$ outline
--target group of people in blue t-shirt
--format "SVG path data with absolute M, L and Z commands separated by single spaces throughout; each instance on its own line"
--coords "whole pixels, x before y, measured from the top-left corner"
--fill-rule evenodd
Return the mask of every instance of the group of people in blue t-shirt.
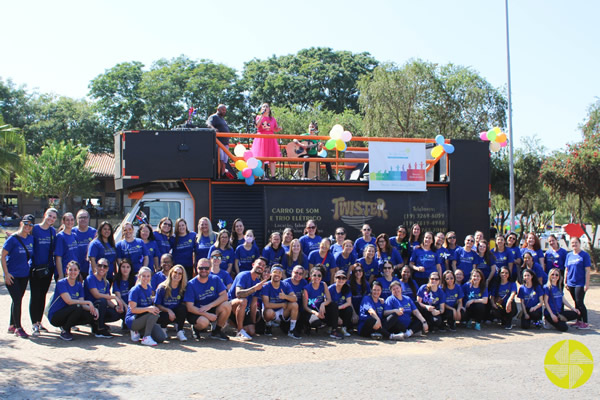
M 28 284 L 31 292 L 30 312 L 34 337 L 47 330 L 41 325 L 46 295 L 53 276 L 56 281 L 54 293 L 46 308 L 48 321 L 61 329 L 60 339 L 73 340 L 72 332 L 79 325 L 91 325 L 93 334 L 101 339 L 114 337 L 107 323 L 122 321 L 122 330 L 128 330 L 133 341 L 152 346 L 167 339 L 169 326 L 173 327 L 179 340 L 186 341 L 185 323 L 191 324 L 194 337 L 200 338 L 202 332 L 209 331 L 209 339 L 230 340 L 223 331 L 228 323 L 235 328 L 238 340 L 251 340 L 255 334 L 273 335 L 273 327 L 278 327 L 291 338 L 298 339 L 316 329 L 326 328 L 330 338 L 341 339 L 353 334 L 378 339 L 403 340 L 418 332 L 455 331 L 460 324 L 479 331 L 483 322 L 494 321 L 511 330 L 515 316 L 520 315 L 522 329 L 548 327 L 566 331 L 571 320 L 578 329 L 589 329 L 584 299 L 590 283 L 591 260 L 576 237 L 570 239 L 571 252 L 559 247 L 556 237 L 550 236 L 548 249 L 544 254 L 536 234 L 528 233 L 521 248 L 516 233 L 496 236 L 492 248 L 481 231 L 466 237 L 463 246 L 458 246 L 455 232 L 440 233 L 422 232 L 418 223 L 409 228 L 401 224 L 392 238 L 385 233 L 374 236 L 368 223 L 362 226 L 360 237 L 352 242 L 343 227 L 336 228 L 332 238 L 319 236 L 315 220 L 307 220 L 303 236 L 295 238 L 292 229 L 271 233 L 267 244 L 262 249 L 255 243 L 253 230 L 245 228 L 242 219 L 235 219 L 231 233 L 224 229 L 214 233 L 210 220 L 204 217 L 199 220 L 196 232 L 190 231 L 184 219 L 162 218 L 155 230 L 147 223 L 140 224 L 136 233 L 133 225 L 127 222 L 122 225 L 123 239 L 115 244 L 112 225 L 104 220 L 96 229 L 89 226 L 89 214 L 84 209 L 77 212 L 77 227 L 72 213 L 64 213 L 58 233 L 52 226 L 59 215 L 55 209 L 48 209 L 39 225 L 30 214 L 23 217 L 19 231 L 7 239 L 3 247 L 2 262 L 7 287 L 12 299 L 9 332 L 21 337 L 28 337 L 21 324 L 21 302 Z M 574 301 L 573 307 L 563 295 L 565 286 Z

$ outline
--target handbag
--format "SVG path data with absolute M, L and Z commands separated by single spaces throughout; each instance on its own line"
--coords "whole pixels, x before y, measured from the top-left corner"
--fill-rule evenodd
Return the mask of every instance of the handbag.
M 52 268 L 50 264 L 40 264 L 32 267 L 30 273 L 32 278 L 44 279 L 50 276 L 52 272 Z M 52 232 L 50 232 L 50 242 L 48 260 L 51 260 L 52 254 L 53 239 Z
M 36 269 L 36 267 L 35 267 L 30 270 L 30 274 L 35 277 L 38 278 L 44 278 L 48 276 L 49 276 L 50 272 L 48 268 L 46 267 L 45 269 L 41 268 L 43 266 L 41 266 Z M 31 260 L 31 256 L 28 249 L 22 240 L 17 234 L 12 235 L 16 238 L 26 251 L 27 259 L 28 261 Z

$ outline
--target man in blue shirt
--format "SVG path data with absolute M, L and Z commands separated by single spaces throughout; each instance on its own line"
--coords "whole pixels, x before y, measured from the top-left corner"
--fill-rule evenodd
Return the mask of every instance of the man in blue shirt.
M 257 300 L 264 285 L 269 279 L 260 280 L 269 260 L 263 257 L 259 257 L 254 261 L 251 271 L 244 271 L 237 275 L 229 291 L 229 298 L 231 302 L 232 313 L 238 332 L 236 337 L 241 340 L 252 340 L 252 337 L 255 333 L 255 326 L 257 318 Z M 246 321 L 246 311 L 249 307 L 249 317 Z

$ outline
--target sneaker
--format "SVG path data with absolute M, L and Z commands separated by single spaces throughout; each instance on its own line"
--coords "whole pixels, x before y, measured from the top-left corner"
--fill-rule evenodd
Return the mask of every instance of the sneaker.
M 456 323 L 451 324 L 449 327 L 448 325 L 448 329 L 452 332 L 456 332 Z
M 140 334 L 136 331 L 130 330 L 131 339 L 133 342 L 138 342 L 141 338 Z
M 350 337 L 351 335 L 347 330 L 347 328 L 346 327 L 342 327 L 340 330 L 344 337 Z
M 391 340 L 397 341 L 406 339 L 404 333 L 398 333 L 396 334 L 391 334 L 389 338 Z
M 439 327 L 439 332 L 444 332 L 446 331 L 446 327 L 447 326 L 443 325 Z
M 183 330 L 179 330 L 178 332 L 177 330 L 177 336 L 178 340 L 183 342 L 187 341 L 187 337 L 185 336 L 185 332 Z
M 370 335 L 372 339 L 379 340 L 383 339 L 382 338 L 382 335 L 379 333 L 375 332 Z
M 292 338 L 293 339 L 297 339 L 295 340 L 301 339 L 301 336 L 297 335 L 294 331 L 289 331 L 288 333 L 288 337 Z
M 16 330 L 15 326 L 14 325 L 10 325 L 7 332 L 9 334 L 14 334 Z
M 512 330 L 513 327 L 512 324 L 510 324 L 503 327 L 505 328 L 503 329 L 508 330 Z
M 467 328 L 470 329 L 473 327 L 473 321 L 471 320 L 469 320 L 466 325 Z
M 553 329 L 552 328 L 552 327 L 550 323 L 545 319 L 543 321 L 543 328 L 547 330 Z
M 478 322 L 476 322 L 474 328 L 475 330 L 480 331 L 481 329 L 481 324 Z
M 252 340 L 252 336 L 251 336 L 243 329 L 241 329 L 236 336 L 237 338 L 242 340 L 244 341 L 248 341 Z
M 201 340 L 200 331 L 195 328 L 193 328 L 193 338 L 197 340 Z
M 17 328 L 15 331 L 15 336 L 26 339 L 30 337 L 29 336 L 22 328 Z
M 60 333 L 59 338 L 65 341 L 69 341 L 73 340 L 73 335 L 69 332 L 64 330 Z
M 535 328 L 539 330 L 540 329 L 542 328 L 542 322 L 538 320 L 539 321 L 534 321 L 533 324 Z
M 40 326 L 36 324 L 32 326 L 32 332 L 31 336 L 40 336 Z
M 339 340 L 343 339 L 343 335 L 340 333 L 335 329 L 329 334 L 330 339 L 331 338 L 334 339 Z
M 272 326 L 270 325 L 266 325 L 265 328 L 265 335 L 268 336 L 272 336 Z
M 590 328 L 589 324 L 584 322 L 580 322 L 580 325 L 579 323 L 578 329 L 585 330 L 589 330 Z
M 156 346 L 157 344 L 152 338 L 151 336 L 146 336 L 142 339 L 141 343 L 142 345 L 149 346 Z
M 404 333 L 405 338 L 409 338 L 410 337 L 413 335 L 413 331 L 409 329 Z
M 109 330 L 105 328 L 100 330 L 99 330 L 95 333 L 95 337 L 98 338 L 111 338 L 114 336 L 108 331 Z
M 229 340 L 229 337 L 220 329 L 215 329 L 210 333 L 209 338 L 218 340 L 227 341 Z

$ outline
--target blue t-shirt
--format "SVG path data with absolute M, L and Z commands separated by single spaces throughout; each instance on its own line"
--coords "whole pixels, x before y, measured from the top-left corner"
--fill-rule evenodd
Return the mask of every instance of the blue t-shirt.
M 138 238 L 134 238 L 132 242 L 128 242 L 124 239 L 120 241 L 116 244 L 116 248 L 117 258 L 122 259 L 129 258 L 133 264 L 132 267 L 133 273 L 136 274 L 143 265 L 144 257 L 148 255 L 146 248 L 143 241 Z
M 302 278 L 297 285 L 294 284 L 291 277 L 286 279 L 281 283 L 287 285 L 295 294 L 297 298 L 299 305 L 302 304 L 302 299 L 303 291 L 304 287 L 309 283 L 304 279 Z
M 68 234 L 64 231 L 60 231 L 56 236 L 56 244 L 55 251 L 54 255 L 61 257 L 62 266 L 63 270 L 63 275 L 66 275 L 66 268 L 69 262 L 74 260 L 78 262 L 78 244 L 76 238 L 74 234 Z
M 386 261 L 388 261 L 394 266 L 402 264 L 403 260 L 399 252 L 394 248 L 392 248 L 391 254 L 386 253 L 382 252 L 380 257 L 377 253 L 375 257 L 379 267 L 379 273 L 382 274 L 383 272 L 383 266 Z
M 382 284 L 382 292 L 380 296 L 380 297 L 384 299 L 384 300 L 392 294 L 390 288 L 391 283 L 395 281 L 399 281 L 399 279 L 395 277 L 393 277 L 389 282 L 386 278 L 382 276 L 375 279 Z
M 265 247 L 262 252 L 262 256 L 266 258 L 268 261 L 268 266 L 272 266 L 274 264 L 282 264 L 282 260 L 285 256 L 285 250 L 280 245 L 279 249 L 275 250 L 273 247 L 269 246 L 265 246 Z
M 442 267 L 442 271 L 444 271 L 450 267 L 451 267 L 450 261 L 451 262 L 454 258 L 453 259 L 454 252 L 452 252 L 446 248 L 445 247 L 441 247 L 435 251 L 438 257 L 440 264 Z M 448 261 L 448 263 L 445 262 Z
M 228 271 L 230 267 L 232 267 L 235 261 L 236 257 L 235 250 L 230 247 L 224 250 L 222 249 L 218 249 L 221 253 L 221 258 L 220 269 L 223 270 Z M 212 254 L 217 248 L 214 245 L 209 249 L 208 256 L 210 258 Z
M 293 268 L 297 265 L 301 265 L 304 269 L 306 272 L 308 269 L 308 260 L 306 256 L 302 255 L 302 262 L 299 263 L 298 260 L 290 262 L 288 261 L 288 257 L 287 255 L 282 258 L 284 259 L 283 260 L 282 265 L 285 270 L 288 277 L 291 277 L 293 270 Z
M 180 288 L 171 288 L 171 295 L 167 297 L 166 288 L 163 284 L 157 288 L 155 297 L 154 302 L 156 305 L 160 305 L 169 309 L 174 310 L 178 305 L 182 303 L 183 299 L 180 293 Z
M 551 268 L 559 268 L 562 274 L 564 272 L 566 259 L 568 252 L 564 248 L 560 248 L 556 251 L 550 248 L 545 252 L 544 260 L 545 258 L 545 263 L 546 271 L 550 271 Z
M 376 238 L 372 236 L 370 240 L 370 241 L 367 242 L 363 237 L 360 237 L 354 241 L 354 249 L 355 250 L 357 254 L 363 255 L 364 249 L 366 245 L 370 244 L 375 245 L 376 241 Z
M 349 258 L 344 258 L 343 252 L 342 254 L 341 252 L 336 255 L 335 256 L 335 264 L 338 269 L 343 271 L 347 274 L 350 267 L 352 265 L 356 262 L 357 259 L 355 254 L 353 252 L 347 257 Z
M 496 262 L 495 263 L 498 270 L 503 266 L 508 267 L 510 263 L 514 263 L 514 261 L 513 254 L 511 250 L 507 248 L 506 247 L 504 251 L 501 252 L 500 253 L 496 247 L 492 252 L 496 258 Z
M 407 242 L 409 241 L 402 242 L 398 242 L 397 237 L 395 236 L 390 238 L 390 242 L 391 246 L 397 249 L 403 258 L 404 259 L 405 258 L 409 260 L 412 252 L 412 246 Z
M 252 279 L 252 275 L 251 271 L 243 271 L 238 274 L 234 279 L 233 283 L 228 292 L 229 300 L 237 298 L 236 292 L 238 287 L 242 289 L 247 289 L 257 284 L 261 281 L 260 276 L 257 276 L 256 279 Z M 259 297 L 259 292 L 256 292 L 251 295 L 247 297 L 248 301 L 254 296 Z
M 462 270 L 464 274 L 466 280 L 468 280 L 474 264 L 476 263 L 475 258 L 477 256 L 476 252 L 472 250 L 468 252 L 462 247 L 458 247 L 455 253 L 456 268 Z
M 115 281 L 117 280 L 113 281 L 112 290 L 113 294 L 119 293 L 121 297 L 122 300 L 127 304 L 129 300 L 129 293 L 130 289 L 131 289 L 128 281 L 126 280 Z
M 173 260 L 175 265 L 179 264 L 185 267 L 193 267 L 194 261 L 193 262 L 194 251 L 196 247 L 196 232 L 190 232 L 184 236 L 175 237 L 171 237 L 170 240 L 172 251 Z
M 54 248 L 56 244 L 56 232 L 55 228 L 51 226 L 47 230 L 42 229 L 40 224 L 36 224 L 33 228 L 32 232 L 33 240 L 33 244 L 32 265 L 34 266 L 47 264 L 51 266 L 51 271 L 54 271 L 55 262 L 54 261 Z M 50 248 L 52 242 L 52 250 Z
M 287 285 L 285 285 L 281 280 L 278 288 L 274 287 L 272 282 L 270 281 L 263 286 L 263 288 L 261 291 L 261 296 L 267 296 L 270 303 L 275 304 L 279 304 L 284 303 L 289 301 L 287 300 L 279 298 L 279 293 L 283 293 L 286 295 L 288 295 L 295 292 Z
M 463 299 L 464 296 L 461 285 L 455 284 L 454 288 L 452 289 L 447 288 L 443 289 L 446 297 L 446 305 L 453 308 L 456 308 L 457 306 L 458 301 Z
M 109 244 L 111 243 L 104 243 L 99 240 L 101 239 L 94 239 L 90 244 L 88 248 L 88 257 L 94 257 L 96 262 L 102 258 L 106 258 L 109 263 L 109 267 L 107 275 L 108 278 L 112 278 L 115 269 L 116 253 L 116 249 Z M 94 272 L 90 266 L 88 274 L 93 274 Z
M 234 282 L 231 276 L 226 270 L 220 269 L 218 273 L 216 274 L 215 274 L 212 272 L 209 274 L 217 276 L 220 278 L 224 285 L 226 287 Z
M 328 287 L 330 294 L 331 299 L 333 303 L 337 304 L 339 306 L 346 304 L 347 300 L 347 299 L 352 298 L 350 288 L 346 285 L 341 288 L 343 289 L 347 289 L 347 290 L 346 294 L 342 294 L 342 292 L 337 292 L 336 288 L 336 284 L 333 284 Z
M 157 289 L 159 285 L 167 279 L 167 277 L 164 273 L 163 271 L 160 271 L 152 275 L 151 281 L 151 285 L 153 289 L 154 293 L 156 287 Z
M 369 310 L 373 309 L 376 313 L 382 322 L 384 321 L 383 317 L 384 305 L 382 301 L 375 303 L 371 295 L 365 295 L 362 300 L 359 309 L 359 314 L 358 331 L 360 332 L 366 321 L 370 315 Z
M 523 285 L 519 288 L 517 296 L 522 300 L 522 302 L 528 309 L 533 307 L 540 303 L 539 297 L 544 295 L 544 291 L 540 285 L 536 284 L 529 288 Z
M 86 278 L 84 282 L 84 299 L 93 302 L 97 299 L 91 294 L 91 289 L 97 289 L 100 294 L 110 294 L 110 283 L 106 280 L 98 280 L 93 274 L 89 274 Z
M 322 238 L 318 235 L 313 238 L 311 238 L 307 235 L 305 235 L 299 238 L 300 245 L 301 243 L 302 250 L 305 255 L 309 255 L 312 251 L 317 250 L 319 250 L 320 244 L 322 240 Z
M 517 262 L 517 260 L 522 260 L 520 248 L 518 246 L 514 246 L 512 247 L 506 246 L 506 247 L 511 253 L 513 257 L 513 262 Z
M 80 271 L 89 271 L 90 269 L 90 264 L 87 258 L 88 250 L 89 245 L 96 236 L 97 231 L 94 227 L 89 227 L 85 232 L 81 232 L 77 226 L 72 229 L 72 231 L 78 244 L 78 248 L 77 253 L 78 257 L 77 259 L 80 265 Z M 94 273 L 90 271 L 90 273 Z
M 403 314 L 397 317 L 399 322 L 406 328 L 408 328 L 411 322 L 411 317 L 414 310 L 416 310 L 416 306 L 412 299 L 406 296 L 402 295 L 400 300 L 394 296 L 390 296 L 385 300 L 384 305 L 384 311 L 388 311 L 392 310 L 403 309 Z
M 508 300 L 512 292 L 517 293 L 517 287 L 515 282 L 510 282 L 509 282 L 495 286 L 491 291 L 491 296 L 498 297 L 502 298 L 502 302 L 503 306 L 506 306 Z
M 243 245 L 239 245 L 235 251 L 235 256 L 238 261 L 238 267 L 240 272 L 245 271 L 251 271 L 254 260 L 260 256 L 258 248 L 254 245 L 251 246 L 250 250 L 247 250 Z
M 307 294 L 307 300 L 308 298 L 307 304 L 309 308 L 319 312 L 320 305 L 326 300 L 325 290 L 326 286 L 325 282 L 321 281 L 317 289 L 313 287 L 312 283 L 308 283 L 304 288 L 304 290 Z
M 536 274 L 537 278 L 542 278 L 542 283 L 540 284 L 544 285 L 546 282 L 547 284 L 548 277 L 547 273 L 544 271 L 540 264 L 536 263 L 534 263 L 532 269 L 532 271 Z M 524 271 L 524 269 L 521 269 L 521 275 Z
M 141 285 L 135 285 L 133 289 L 129 292 L 129 302 L 135 302 L 137 307 L 148 307 L 153 305 L 152 287 L 149 284 L 145 290 Z M 134 321 L 137 315 L 143 315 L 141 314 L 135 314 L 131 312 L 131 308 L 128 304 L 125 320 L 125 322 L 128 328 L 131 329 L 133 321 Z
M 367 261 L 364 257 L 357 260 L 361 265 L 362 266 L 364 275 L 367 282 L 369 281 L 371 276 L 377 276 L 379 273 L 379 266 L 375 257 L 373 259 L 371 263 L 367 265 Z
M 544 286 L 544 293 L 548 298 L 548 302 L 552 311 L 552 313 L 556 315 L 563 312 L 564 307 L 563 300 L 563 292 L 559 290 L 558 286 L 552 286 L 550 289 L 548 286 Z
M 531 254 L 533 259 L 534 263 L 540 263 L 540 259 L 544 261 L 544 255 L 542 250 L 541 249 L 537 250 L 533 250 L 526 248 L 521 248 L 520 251 L 521 258 L 523 258 L 524 254 L 529 253 Z
M 478 269 L 479 269 L 483 272 L 484 276 L 485 280 L 486 279 L 490 276 L 492 268 L 491 267 L 496 264 L 495 263 L 495 262 L 493 254 L 490 258 L 490 259 L 489 263 L 486 263 L 485 258 L 480 256 L 478 253 L 475 258 L 475 263 Z
M 170 237 L 167 236 L 161 233 L 155 231 L 154 234 L 154 239 L 158 247 L 159 252 L 158 256 L 160 258 L 163 254 L 170 253 L 171 249 Z
M 308 259 L 308 263 L 314 266 L 318 264 L 324 265 L 326 271 L 324 276 L 322 278 L 324 282 L 329 282 L 331 278 L 330 271 L 333 268 L 335 268 L 336 264 L 335 260 L 331 251 L 328 251 L 324 259 L 319 253 L 319 250 L 314 250 L 309 254 Z
M 438 255 L 434 251 L 430 250 L 425 250 L 422 248 L 418 248 L 413 250 L 410 261 L 415 263 L 415 266 L 421 266 L 425 267 L 425 271 L 422 272 L 416 271 L 414 273 L 413 277 L 422 279 L 429 278 L 430 273 L 438 271 L 437 266 L 440 262 Z
M 53 315 L 58 311 L 68 306 L 64 301 L 61 296 L 61 294 L 65 293 L 69 294 L 69 297 L 74 300 L 82 299 L 84 290 L 82 285 L 80 281 L 75 281 L 75 283 L 72 287 L 69 283 L 67 278 L 63 278 L 57 282 L 49 311 L 48 312 L 48 319 L 52 320 Z
M 30 261 L 27 252 L 30 258 L 33 253 L 33 246 L 34 240 L 32 235 L 29 235 L 25 238 L 19 237 L 23 243 L 23 246 L 17 238 L 16 234 L 10 236 L 4 243 L 3 247 L 8 253 L 6 257 L 8 272 L 16 278 L 28 277 L 30 273 Z
M 464 293 L 463 302 L 463 306 L 466 307 L 467 302 L 470 300 L 476 300 L 489 297 L 488 289 L 486 288 L 482 293 L 480 287 L 476 288 L 472 286 L 470 282 L 467 282 L 462 285 L 463 295 Z
M 160 257 L 160 251 L 158 246 L 156 242 L 154 241 L 149 241 L 148 243 L 144 243 L 145 248 L 148 255 L 149 262 L 148 263 L 148 267 L 151 271 L 155 271 L 154 258 L 155 257 L 161 258 Z
M 211 303 L 219 298 L 221 293 L 227 290 L 223 282 L 218 276 L 209 274 L 208 277 L 207 282 L 203 283 L 199 281 L 198 277 L 195 278 L 189 281 L 186 290 L 183 301 L 186 302 L 193 302 L 195 307 L 200 307 Z
M 418 289 L 417 296 L 421 298 L 423 304 L 435 306 L 436 309 L 440 309 L 441 304 L 445 304 L 446 300 L 446 296 L 445 293 L 441 287 L 438 287 L 437 291 L 427 291 L 427 285 L 425 284 Z
M 588 253 L 582 250 L 577 255 L 573 252 L 569 252 L 566 258 L 565 265 L 567 272 L 567 286 L 574 287 L 581 287 L 585 286 L 586 280 L 586 269 L 591 267 L 591 261 L 590 257 Z
M 199 233 L 196 241 L 195 246 L 196 259 L 199 260 L 202 258 L 208 258 L 208 252 L 211 247 L 216 241 L 216 236 L 213 238 L 204 236 Z
M 415 281 L 411 279 L 411 281 L 409 282 L 405 282 L 401 280 L 400 282 L 402 289 L 402 294 L 410 298 L 414 301 L 416 301 L 416 297 L 418 289 L 418 287 Z M 414 292 L 412 288 L 412 287 L 415 287 Z

